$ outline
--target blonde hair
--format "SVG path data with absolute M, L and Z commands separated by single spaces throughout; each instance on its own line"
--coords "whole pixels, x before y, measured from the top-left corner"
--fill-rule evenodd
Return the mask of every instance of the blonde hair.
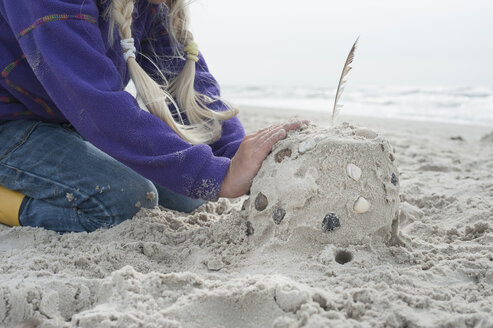
M 137 90 L 137 96 L 145 106 L 141 109 L 148 111 L 163 121 L 184 140 L 192 144 L 212 143 L 220 137 L 222 132 L 221 122 L 237 115 L 238 110 L 225 103 L 227 110 L 223 111 L 213 111 L 206 106 L 218 100 L 197 92 L 194 88 L 196 65 L 195 61 L 187 56 L 183 70 L 169 83 L 155 63 L 157 72 L 165 84 L 161 86 L 147 74 L 133 57 L 128 58 L 127 63 L 131 77 Z M 167 28 L 172 42 L 185 46 L 193 41 L 193 36 L 188 30 L 188 16 L 185 0 L 168 0 L 168 23 Z M 110 34 L 113 30 L 115 23 L 118 27 L 119 34 L 122 40 L 132 38 L 132 16 L 136 0 L 112 0 L 109 13 L 110 21 Z M 173 104 L 176 110 L 177 121 L 167 104 Z M 185 124 L 181 112 L 186 115 L 189 124 Z

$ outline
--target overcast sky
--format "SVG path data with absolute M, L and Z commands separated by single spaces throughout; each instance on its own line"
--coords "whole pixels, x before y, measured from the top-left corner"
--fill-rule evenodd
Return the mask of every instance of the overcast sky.
M 386 0 L 347 0 L 341 1 L 315 0 L 197 0 L 192 6 L 192 31 L 214 74 L 222 85 L 276 85 L 331 86 L 336 85 L 347 54 L 356 37 L 360 34 L 360 44 L 351 74 L 351 84 L 356 85 L 456 86 L 482 86 L 493 87 L 493 0 L 414 0 L 410 1 Z

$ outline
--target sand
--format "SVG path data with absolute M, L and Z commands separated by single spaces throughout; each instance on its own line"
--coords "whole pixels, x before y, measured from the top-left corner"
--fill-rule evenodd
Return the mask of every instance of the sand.
M 40 229 L 0 227 L 0 326 L 13 327 L 17 325 L 47 327 L 372 327 L 493 327 L 493 139 L 493 127 L 478 127 L 343 116 L 343 121 L 373 129 L 388 140 L 395 151 L 395 164 L 399 171 L 400 193 L 398 238 L 383 242 L 337 243 L 314 241 L 307 247 L 299 247 L 306 239 L 290 244 L 279 242 L 259 243 L 251 233 L 252 226 L 242 207 L 247 197 L 204 205 L 190 216 L 162 209 L 142 210 L 135 218 L 112 229 L 87 233 L 61 235 Z M 248 131 L 291 117 L 299 112 L 245 109 L 241 117 Z M 303 113 L 303 117 L 313 120 L 323 127 L 330 120 L 319 113 Z
M 302 130 L 290 132 L 287 138 L 279 142 L 264 162 L 251 187 L 251 196 L 245 203 L 245 214 L 252 226 L 251 237 L 257 247 L 280 243 L 287 247 L 312 249 L 327 243 L 343 246 L 358 244 L 387 243 L 392 237 L 392 221 L 398 220 L 399 198 L 399 173 L 395 163 L 395 156 L 393 148 L 383 136 L 372 130 L 345 124 L 329 129 L 314 124 Z

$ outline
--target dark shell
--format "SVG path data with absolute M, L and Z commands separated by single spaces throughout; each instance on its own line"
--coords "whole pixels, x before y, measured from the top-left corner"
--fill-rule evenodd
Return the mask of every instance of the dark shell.
M 392 172 L 391 183 L 395 186 L 397 186 L 399 180 L 398 180 L 397 176 L 393 173 Z
M 252 223 L 249 221 L 247 221 L 246 224 L 246 235 L 249 236 L 254 234 L 254 229 Z
M 394 162 L 395 159 L 392 153 L 390 153 L 389 156 L 390 161 Z
M 255 209 L 258 211 L 262 211 L 266 209 L 268 205 L 268 200 L 266 196 L 262 193 L 259 193 L 256 198 L 255 201 Z
M 322 231 L 327 232 L 327 231 L 331 231 L 341 226 L 340 221 L 336 214 L 334 213 L 328 213 L 324 218 L 322 224 Z
M 280 208 L 275 208 L 273 212 L 273 219 L 275 223 L 279 225 L 282 221 L 284 218 L 286 214 L 286 212 L 284 209 Z
M 285 157 L 291 157 L 292 152 L 291 149 L 285 148 L 287 149 L 280 150 L 280 151 L 276 153 L 275 157 L 275 161 L 278 163 L 282 162 L 283 161 Z

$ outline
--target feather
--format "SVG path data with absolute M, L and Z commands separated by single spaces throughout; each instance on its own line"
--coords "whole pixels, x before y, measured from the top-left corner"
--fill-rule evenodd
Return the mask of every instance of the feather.
M 338 104 L 340 98 L 344 90 L 346 81 L 346 77 L 352 68 L 350 65 L 353 61 L 355 52 L 359 39 L 358 37 L 352 47 L 347 58 L 340 78 L 335 98 L 333 110 L 332 115 L 332 126 L 334 126 L 338 115 L 343 106 Z

